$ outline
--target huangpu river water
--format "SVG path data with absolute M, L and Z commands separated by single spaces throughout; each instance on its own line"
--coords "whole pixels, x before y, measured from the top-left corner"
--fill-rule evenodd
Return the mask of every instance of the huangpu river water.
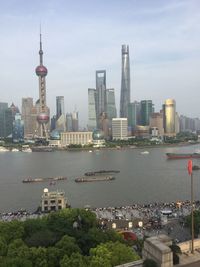
M 88 204 L 92 207 L 117 206 L 130 205 L 134 203 L 168 202 L 173 201 L 190 199 L 190 178 L 187 172 L 187 160 L 167 160 L 165 152 L 193 152 L 200 148 L 196 144 L 195 146 L 177 147 L 166 147 L 142 149 L 99 150 L 90 153 L 87 151 L 70 152 L 64 151 L 23 153 L 25 152 L 0 152 L 0 212 L 16 211 L 21 208 L 27 209 L 29 211 L 34 211 L 39 206 L 44 187 L 50 190 L 64 190 L 72 207 L 83 207 Z M 115 175 L 116 180 L 107 182 L 75 183 L 74 179 L 81 176 L 88 171 L 97 171 L 102 169 L 109 170 L 120 170 L 120 173 Z M 52 186 L 48 182 L 40 183 L 30 183 L 26 184 L 22 183 L 23 178 L 48 177 L 54 176 L 67 176 L 68 180 L 58 182 Z M 195 199 L 200 199 L 200 171 L 195 171 L 194 176 Z M 200 159 L 195 159 L 193 164 L 200 166 Z M 149 150 L 149 154 L 140 154 L 144 150 Z

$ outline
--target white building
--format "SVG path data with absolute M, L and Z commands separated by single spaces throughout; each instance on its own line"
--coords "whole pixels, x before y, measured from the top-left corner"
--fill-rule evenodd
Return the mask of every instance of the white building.
M 46 212 L 59 210 L 67 207 L 68 206 L 67 201 L 65 197 L 65 194 L 66 193 L 57 191 L 49 192 L 47 188 L 45 188 L 43 192 L 41 204 L 42 212 Z
M 128 135 L 128 122 L 127 118 L 113 118 L 112 121 L 112 136 L 113 140 L 126 140 Z
M 92 132 L 64 132 L 62 133 L 61 134 L 61 146 L 64 147 L 72 144 L 79 145 L 86 145 L 91 144 L 93 140 L 92 136 Z

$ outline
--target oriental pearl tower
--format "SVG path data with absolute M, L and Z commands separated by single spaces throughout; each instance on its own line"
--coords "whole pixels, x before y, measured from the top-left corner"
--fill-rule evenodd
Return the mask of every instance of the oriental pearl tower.
M 45 78 L 48 72 L 46 67 L 43 64 L 43 59 L 42 40 L 42 36 L 40 32 L 40 49 L 39 51 L 40 65 L 36 67 L 35 71 L 37 76 L 39 77 L 39 113 L 37 117 L 38 127 L 38 132 L 37 134 L 39 138 L 48 139 L 47 126 L 47 125 L 49 121 L 49 113 L 48 108 L 46 105 L 46 83 Z

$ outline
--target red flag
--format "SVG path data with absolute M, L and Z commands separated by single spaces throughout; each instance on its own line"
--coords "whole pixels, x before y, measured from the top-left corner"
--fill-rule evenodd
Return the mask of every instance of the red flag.
M 192 164 L 192 160 L 188 160 L 188 168 L 187 166 L 188 170 L 188 174 L 191 175 L 192 173 L 192 169 L 193 165 Z

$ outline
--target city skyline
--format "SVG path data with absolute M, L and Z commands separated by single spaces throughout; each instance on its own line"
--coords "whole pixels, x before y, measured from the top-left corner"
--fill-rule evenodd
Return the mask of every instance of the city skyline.
M 45 56 L 44 64 L 48 66 L 47 97 L 47 103 L 51 111 L 51 116 L 55 114 L 55 97 L 62 94 L 65 98 L 66 113 L 72 111 L 76 105 L 79 112 L 81 126 L 85 126 L 87 122 L 87 90 L 95 84 L 94 74 L 97 69 L 105 69 L 107 73 L 107 88 L 115 88 L 117 112 L 119 116 L 119 106 L 121 82 L 121 45 L 125 43 L 129 45 L 131 77 L 131 102 L 146 99 L 152 99 L 155 105 L 155 110 L 159 111 L 166 98 L 176 99 L 178 113 L 191 117 L 199 117 L 198 103 L 200 79 L 198 73 L 200 65 L 200 56 L 199 35 L 200 31 L 199 18 L 200 4 L 196 1 L 169 1 L 165 2 L 157 1 L 143 1 L 139 2 L 133 1 L 111 1 L 107 2 L 103 1 L 93 4 L 89 1 L 82 2 L 78 1 L 71 3 L 64 1 L 48 1 L 29 3 L 25 1 L 10 1 L 2 4 L 0 15 L 2 41 L 0 45 L 1 55 L 0 91 L 1 95 L 0 102 L 9 102 L 9 106 L 13 102 L 21 109 L 21 102 L 23 97 L 33 97 L 36 102 L 38 98 L 38 84 L 34 74 L 34 70 L 37 63 L 39 27 L 41 21 L 44 42 Z M 190 105 L 187 104 L 190 97 Z

